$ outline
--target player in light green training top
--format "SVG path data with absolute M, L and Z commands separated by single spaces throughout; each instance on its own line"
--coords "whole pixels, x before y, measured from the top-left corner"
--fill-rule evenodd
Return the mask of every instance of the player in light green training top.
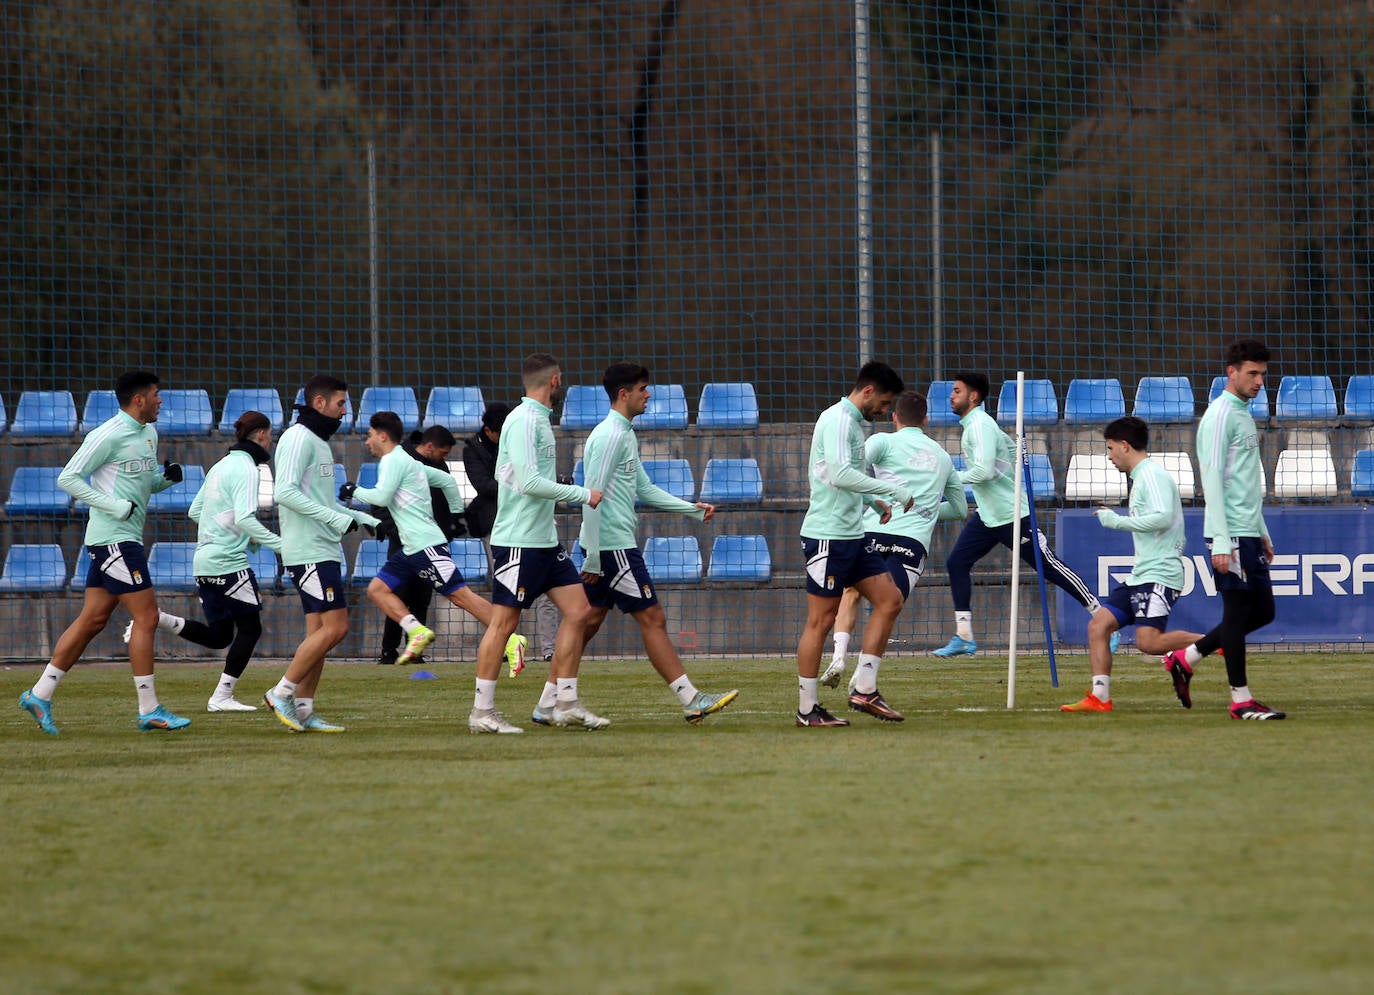
M 137 725 L 142 730 L 174 730 L 188 725 L 190 720 L 173 714 L 159 703 L 155 689 L 153 649 L 159 613 L 142 545 L 146 511 L 150 496 L 183 479 L 182 467 L 169 461 L 158 465 L 156 421 L 161 404 L 159 378 L 150 372 L 132 371 L 119 376 L 114 390 L 121 410 L 89 434 L 59 476 L 59 487 L 91 508 L 84 538 L 91 560 L 81 612 L 60 637 L 51 660 L 32 689 L 21 695 L 19 705 L 31 714 L 45 734 L 59 734 L 52 717 L 52 699 L 59 682 L 78 661 L 88 645 L 105 628 L 116 606 L 122 605 L 133 618 L 129 655 L 139 703 Z
M 632 420 L 645 412 L 650 396 L 649 371 L 641 365 L 621 362 L 609 366 L 602 381 L 612 403 L 607 417 L 592 430 L 584 445 L 584 467 L 587 486 L 603 492 L 603 500 L 595 509 L 584 506 L 580 542 L 584 555 L 582 577 L 593 612 L 585 639 L 589 642 L 599 630 L 613 605 L 636 620 L 652 666 L 676 694 L 688 722 L 696 725 L 737 698 L 738 690 L 717 694 L 699 691 L 688 676 L 667 632 L 665 617 L 637 542 L 637 500 L 654 509 L 676 512 L 700 521 L 710 521 L 716 509 L 711 504 L 687 502 L 654 485 L 642 466 Z
M 969 510 L 963 487 L 944 448 L 925 434 L 929 406 L 925 395 L 905 390 L 893 404 L 894 433 L 874 433 L 865 444 L 865 462 L 873 467 L 875 478 L 903 482 L 914 496 L 910 511 L 893 510 L 888 522 L 880 524 L 879 512 L 869 507 L 864 514 L 865 538 L 868 548 L 882 557 L 905 602 L 923 573 L 936 521 L 966 519 Z M 847 647 L 858 615 L 859 592 L 854 588 L 847 588 L 841 600 L 834 631 L 834 655 L 820 682 L 829 687 L 837 686 L 845 668 Z M 865 694 L 876 690 L 876 673 L 857 664 L 848 686 Z
M 1129 475 L 1132 485 L 1127 517 L 1110 508 L 1100 507 L 1095 514 L 1103 527 L 1133 534 L 1134 565 L 1124 584 L 1116 586 L 1089 621 L 1088 638 L 1092 687 L 1082 700 L 1061 706 L 1064 712 L 1112 712 L 1110 685 L 1112 664 L 1111 635 L 1126 626 L 1136 626 L 1136 646 L 1145 654 L 1161 654 L 1183 647 L 1201 637 L 1196 633 L 1166 629 L 1171 610 L 1184 585 L 1183 553 L 1185 546 L 1183 509 L 1177 484 L 1167 471 L 1148 456 L 1149 426 L 1137 417 L 1122 417 L 1111 422 L 1103 429 L 1108 458 L 1117 469 Z

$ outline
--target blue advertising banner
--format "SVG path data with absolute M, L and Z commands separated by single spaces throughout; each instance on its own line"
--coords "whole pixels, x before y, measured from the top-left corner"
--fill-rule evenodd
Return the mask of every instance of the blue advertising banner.
M 1276 621 L 1252 635 L 1252 642 L 1364 642 L 1374 637 L 1374 509 L 1363 506 L 1311 508 L 1269 508 L 1264 513 L 1276 554 L 1271 570 L 1277 609 Z M 1090 509 L 1060 510 L 1057 520 L 1057 553 L 1100 598 L 1123 581 L 1133 565 L 1131 534 L 1102 528 Z M 1220 620 L 1221 611 L 1202 534 L 1203 509 L 1185 509 L 1186 544 L 1184 589 L 1170 620 L 1169 628 L 1206 632 Z M 1057 592 L 1058 639 L 1065 644 L 1085 644 L 1088 614 L 1063 592 Z M 1123 641 L 1131 641 L 1133 629 L 1123 631 Z

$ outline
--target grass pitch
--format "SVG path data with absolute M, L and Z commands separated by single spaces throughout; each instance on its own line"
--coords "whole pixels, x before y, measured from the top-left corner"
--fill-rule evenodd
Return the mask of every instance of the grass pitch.
M 1162 669 L 1134 655 L 1118 660 L 1113 715 L 1058 714 L 1087 684 L 1085 659 L 1060 659 L 1061 689 L 1051 689 L 1042 660 L 1022 659 L 1017 711 L 1005 711 L 1005 661 L 889 660 L 881 687 L 908 722 L 889 726 L 860 715 L 848 730 L 796 730 L 792 661 L 688 661 L 699 687 L 741 687 L 740 701 L 693 729 L 645 662 L 587 662 L 582 697 L 615 724 L 603 733 L 540 729 L 527 722 L 542 675 L 501 682 L 497 703 L 528 731 L 521 737 L 470 736 L 464 724 L 471 698 L 471 667 L 435 666 L 439 681 L 411 681 L 405 669 L 339 664 L 328 669 L 318 703 L 323 715 L 350 726 L 346 735 L 291 735 L 268 715 L 206 715 L 202 710 L 218 668 L 160 663 L 159 694 L 195 723 L 179 734 L 137 733 L 128 667 L 79 667 L 60 687 L 55 714 L 63 735 L 45 738 L 14 702 L 39 673 L 30 666 L 0 670 L 4 874 L 0 993 L 449 993 L 582 992 L 1321 993 L 1374 991 L 1369 897 L 1374 891 L 1374 656 L 1261 655 L 1251 663 L 1258 696 L 1291 714 L 1285 723 L 1230 722 L 1221 663 L 1201 667 L 1191 713 L 1178 708 Z M 275 681 L 279 667 L 257 662 L 242 682 L 245 701 Z M 838 714 L 844 699 L 834 690 L 821 696 Z

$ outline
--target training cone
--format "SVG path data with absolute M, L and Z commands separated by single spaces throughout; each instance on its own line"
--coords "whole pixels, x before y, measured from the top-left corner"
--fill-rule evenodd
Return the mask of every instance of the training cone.
M 418 670 L 410 675 L 410 680 L 433 680 L 438 679 L 436 675 L 427 670 Z

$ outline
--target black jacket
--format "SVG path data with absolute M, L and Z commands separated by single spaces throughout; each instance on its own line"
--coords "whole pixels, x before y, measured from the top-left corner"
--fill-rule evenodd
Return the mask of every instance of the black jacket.
M 480 430 L 464 444 L 462 458 L 469 481 L 476 491 L 476 495 L 467 507 L 465 516 L 470 535 L 479 538 L 489 537 L 495 519 L 497 510 L 498 487 L 495 477 L 495 471 L 498 447 Z
M 441 488 L 431 487 L 430 492 L 433 515 L 437 524 L 448 538 L 455 538 L 465 534 L 463 516 L 454 514 L 449 507 L 447 496 Z M 371 513 L 384 523 L 380 531 L 390 539 L 389 554 L 400 548 L 390 513 L 387 509 L 374 506 Z M 448 473 L 449 469 L 445 462 L 428 458 L 420 454 L 408 443 L 403 443 L 403 449 L 420 463 Z

